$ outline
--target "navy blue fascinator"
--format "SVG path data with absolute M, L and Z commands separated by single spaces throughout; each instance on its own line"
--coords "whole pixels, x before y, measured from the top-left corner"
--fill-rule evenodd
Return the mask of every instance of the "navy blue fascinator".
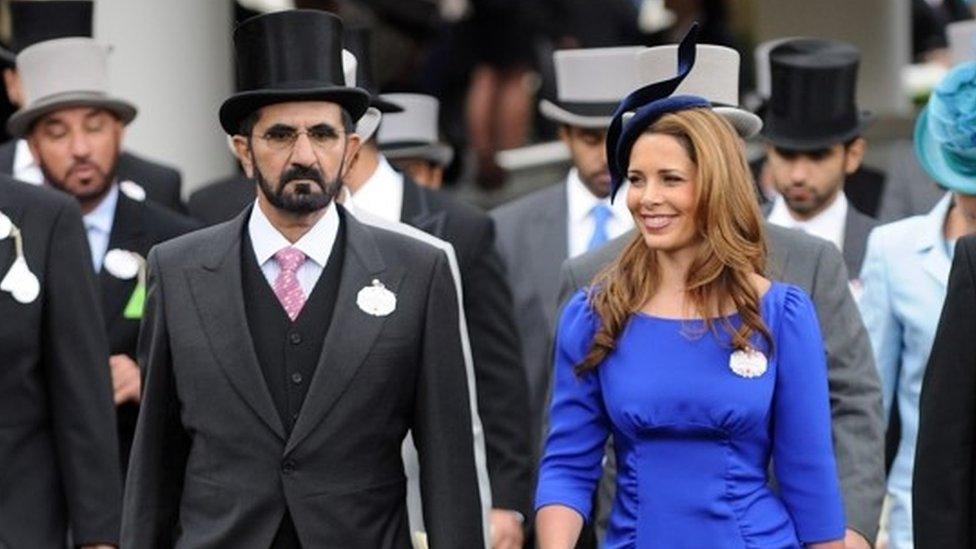
M 629 94 L 617 107 L 608 130 L 606 149 L 611 179 L 611 202 L 626 179 L 631 149 L 638 137 L 651 125 L 665 114 L 693 108 L 709 108 L 712 104 L 703 97 L 692 95 L 673 95 L 675 91 L 690 72 L 695 62 L 698 28 L 697 22 L 691 28 L 682 40 L 678 48 L 677 75 L 669 79 L 649 84 Z

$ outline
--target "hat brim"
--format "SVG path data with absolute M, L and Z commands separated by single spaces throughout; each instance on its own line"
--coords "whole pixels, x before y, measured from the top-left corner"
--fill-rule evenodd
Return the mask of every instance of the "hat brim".
M 754 137 L 759 134 L 763 126 L 763 120 L 757 115 L 742 108 L 723 106 L 716 106 L 711 109 L 716 113 L 726 119 L 733 127 L 738 134 L 743 139 L 748 139 Z
M 360 136 L 362 142 L 366 142 L 372 138 L 379 126 L 382 119 L 382 113 L 378 108 L 371 106 L 367 110 L 362 117 L 360 117 L 356 124 L 356 134 Z
M 451 163 L 454 157 L 454 149 L 450 145 L 443 143 L 431 143 L 433 144 L 402 146 L 390 145 L 381 145 L 380 150 L 386 158 L 390 160 L 407 159 L 413 159 L 417 158 L 429 161 L 439 165 L 445 167 Z
M 138 111 L 134 105 L 124 100 L 100 94 L 94 94 L 90 92 L 71 93 L 59 94 L 49 98 L 45 98 L 33 103 L 26 108 L 17 111 L 11 115 L 7 122 L 7 132 L 13 136 L 24 137 L 36 120 L 45 115 L 61 109 L 75 107 L 89 107 L 102 108 L 112 112 L 126 125 L 135 118 Z
M 842 133 L 807 138 L 784 134 L 775 130 L 770 131 L 768 125 L 763 129 L 762 135 L 774 147 L 797 151 L 812 151 L 831 147 L 835 145 L 844 143 L 861 136 L 874 119 L 873 114 L 863 110 L 859 115 L 858 122 L 856 126 Z
M 390 114 L 403 112 L 403 107 L 395 103 L 378 96 L 371 97 L 370 106 L 376 109 L 383 114 Z
M 370 97 L 364 89 L 342 86 L 312 88 L 253 90 L 237 93 L 225 100 L 219 111 L 219 117 L 222 128 L 230 135 L 237 135 L 242 120 L 252 113 L 263 107 L 277 103 L 307 101 L 319 101 L 335 103 L 347 111 L 353 120 L 359 120 L 369 107 Z
M 938 184 L 944 188 L 968 195 L 976 195 L 976 182 L 971 175 L 966 175 L 956 172 L 946 160 L 939 144 L 928 130 L 928 108 L 924 108 L 919 115 L 914 130 L 914 149 L 920 165 L 927 174 Z
M 570 126 L 591 129 L 605 129 L 609 127 L 616 107 L 616 103 L 594 104 L 593 112 L 583 113 L 579 111 L 572 111 L 565 107 L 543 98 L 539 104 L 540 113 L 546 118 L 554 122 Z

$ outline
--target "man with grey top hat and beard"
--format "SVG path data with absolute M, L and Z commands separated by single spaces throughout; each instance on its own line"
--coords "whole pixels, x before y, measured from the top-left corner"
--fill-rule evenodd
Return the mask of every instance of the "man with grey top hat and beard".
M 433 96 L 410 93 L 381 94 L 382 98 L 400 105 L 404 110 L 399 113 L 392 113 L 384 116 L 377 137 L 377 141 L 380 152 L 386 157 L 394 168 L 403 173 L 419 185 L 436 191 L 442 187 L 444 171 L 454 158 L 454 148 L 438 139 L 439 101 Z
M 510 293 L 504 274 L 504 267 L 495 248 L 495 227 L 488 215 L 443 193 L 425 188 L 395 170 L 380 151 L 375 138 L 369 138 L 361 147 L 343 179 L 355 209 L 365 211 L 389 222 L 402 222 L 450 243 L 457 253 L 462 285 L 463 302 L 470 338 L 476 382 L 479 415 L 483 426 L 492 499 L 492 511 L 490 515 L 492 543 L 498 548 L 522 544 L 524 522 L 531 510 L 531 499 L 533 464 L 530 433 L 526 425 L 529 409 L 524 376 L 519 362 L 518 343 Z M 364 58 L 357 56 L 362 71 L 369 75 L 369 68 L 362 69 Z
M 145 390 L 126 491 L 121 539 L 130 547 L 410 547 L 401 447 L 407 431 L 412 431 L 419 456 L 427 531 L 432 547 L 479 547 L 484 541 L 469 397 L 456 294 L 446 256 L 437 247 L 359 222 L 334 201 L 350 158 L 361 145 L 352 125 L 369 107 L 367 92 L 344 84 L 341 59 L 342 21 L 329 13 L 307 10 L 289 10 L 258 16 L 241 23 L 233 35 L 242 90 L 225 101 L 220 110 L 221 126 L 233 136 L 239 159 L 258 187 L 256 203 L 231 221 L 159 245 L 149 255 L 148 297 L 139 353 L 145 372 Z
M 846 179 L 860 167 L 868 144 L 861 134 L 871 119 L 869 114 L 858 110 L 856 100 L 856 83 L 860 54 L 854 46 L 838 41 L 800 38 L 785 41 L 770 49 L 771 93 L 765 112 L 763 134 L 765 139 L 769 174 L 779 195 L 766 210 L 768 221 L 776 225 L 801 230 L 832 242 L 842 251 L 855 293 L 860 291 L 856 278 L 861 270 L 868 234 L 878 224 L 875 220 L 853 208 L 843 191 Z
M 31 45 L 48 40 L 69 37 L 92 38 L 93 2 L 89 0 L 14 0 L 9 3 L 12 37 L 10 49 L 0 48 L 0 64 L 3 68 L 4 81 L 9 100 L 17 107 L 23 107 L 25 99 L 20 73 L 15 62 L 17 53 Z M 181 174 L 175 169 L 141 157 L 124 150 L 120 155 L 117 170 L 121 191 L 132 199 L 140 201 L 147 199 L 181 213 L 184 209 L 181 197 Z M 15 139 L 0 145 L 0 172 L 10 174 L 16 179 L 34 184 L 43 184 L 43 175 L 24 139 Z
M 543 116 L 560 124 L 559 136 L 569 150 L 573 166 L 565 180 L 497 208 L 490 212 L 498 229 L 497 247 L 506 265 L 508 282 L 512 289 L 523 364 L 529 387 L 533 444 L 538 444 L 542 437 L 537 418 L 541 418 L 551 363 L 547 338 L 555 329 L 557 288 L 553 283 L 564 260 L 599 246 L 631 229 L 634 225 L 623 201 L 610 205 L 610 181 L 605 152 L 607 128 L 617 103 L 638 85 L 635 55 L 642 47 L 616 47 L 557 51 L 554 56 L 558 101 L 543 100 L 539 105 Z
M 25 105 L 8 119 L 8 132 L 27 143 L 46 184 L 74 196 L 81 206 L 92 259 L 93 272 L 97 273 L 105 328 L 110 344 L 110 367 L 118 418 L 121 466 L 125 472 L 137 417 L 140 388 L 140 370 L 135 360 L 142 302 L 145 289 L 141 265 L 151 246 L 197 228 L 193 221 L 150 201 L 133 200 L 123 192 L 117 174 L 120 148 L 126 125 L 136 116 L 136 108 L 126 100 L 113 96 L 107 85 L 107 49 L 89 38 L 63 38 L 38 43 L 23 50 L 18 57 Z
M 795 284 L 810 294 L 817 311 L 827 356 L 834 447 L 847 521 L 846 545 L 865 549 L 876 538 L 884 491 L 884 444 L 880 386 L 869 339 L 847 283 L 848 276 L 841 253 L 829 242 L 806 234 L 765 223 L 768 249 L 767 274 L 769 278 Z M 736 112 L 738 81 L 737 53 L 723 47 L 698 45 L 696 65 L 679 88 L 679 92 L 701 96 L 716 104 L 723 104 L 726 117 Z M 597 249 L 566 261 L 562 269 L 558 302 L 562 303 L 580 288 L 589 284 L 599 272 L 616 258 L 629 240 L 626 234 Z M 677 46 L 662 46 L 645 50 L 637 57 L 641 74 L 658 80 L 661 74 L 673 74 Z M 604 528 L 614 496 L 614 456 L 610 451 L 597 506 L 597 525 Z M 750 123 L 744 114 L 735 114 L 742 122 L 729 119 L 743 137 L 756 133 L 761 125 Z M 724 61 L 708 64 L 707 58 Z

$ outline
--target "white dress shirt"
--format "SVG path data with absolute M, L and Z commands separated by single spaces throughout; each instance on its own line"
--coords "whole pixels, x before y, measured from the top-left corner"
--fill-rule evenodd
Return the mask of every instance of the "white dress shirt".
M 845 235 L 846 221 L 849 205 L 844 192 L 839 192 L 833 203 L 828 208 L 809 220 L 798 220 L 794 218 L 782 196 L 777 196 L 769 215 L 768 220 L 772 224 L 801 230 L 810 234 L 827 240 L 834 243 L 839 250 L 843 251 L 843 244 Z
M 617 197 L 611 206 L 609 197 L 602 199 L 592 194 L 579 177 L 578 171 L 573 167 L 567 176 L 567 202 L 568 207 L 567 228 L 569 258 L 585 253 L 596 228 L 596 222 L 591 212 L 596 205 L 601 203 L 610 208 L 612 215 L 605 225 L 609 241 L 634 228 L 633 218 L 626 205 L 627 183 L 617 192 Z
M 399 222 L 401 219 L 404 189 L 404 182 L 403 175 L 395 170 L 381 154 L 377 168 L 369 178 L 352 196 L 352 202 L 354 206 L 390 222 Z
M 339 218 L 336 206 L 330 203 L 325 213 L 315 225 L 294 244 L 290 243 L 270 222 L 256 202 L 248 221 L 248 231 L 257 262 L 269 284 L 273 287 L 281 268 L 273 257 L 277 252 L 288 247 L 295 247 L 304 253 L 308 259 L 298 268 L 296 275 L 306 298 L 309 297 L 325 267 L 333 249 L 339 229 Z
M 13 165 L 13 172 L 12 176 L 16 179 L 36 185 L 41 185 L 44 180 L 43 175 L 32 154 L 25 139 L 18 139 L 16 143 Z
M 108 192 L 96 208 L 83 216 L 83 222 L 86 229 L 87 237 L 89 243 L 95 272 L 100 272 L 103 261 L 108 249 L 111 231 L 114 224 L 114 218 L 118 201 L 119 193 L 118 185 L 113 183 Z

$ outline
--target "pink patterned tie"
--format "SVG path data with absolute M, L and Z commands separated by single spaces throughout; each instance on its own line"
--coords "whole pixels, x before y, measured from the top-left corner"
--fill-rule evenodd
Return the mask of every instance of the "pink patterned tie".
M 306 301 L 306 297 L 300 285 L 296 274 L 298 269 L 306 260 L 306 255 L 295 247 L 286 247 L 275 253 L 275 257 L 280 269 L 273 288 L 275 294 L 291 320 L 294 321 L 300 313 Z

